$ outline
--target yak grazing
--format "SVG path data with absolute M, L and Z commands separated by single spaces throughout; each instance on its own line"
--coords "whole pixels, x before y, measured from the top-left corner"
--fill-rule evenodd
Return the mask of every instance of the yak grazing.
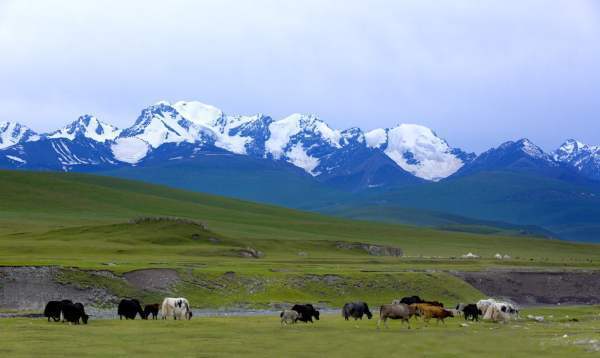
M 366 302 L 359 301 L 359 302 L 346 303 L 342 309 L 342 315 L 346 321 L 351 317 L 355 319 L 355 320 L 359 319 L 363 320 L 362 319 L 365 314 L 370 320 L 373 317 Z
M 298 320 L 299 320 L 306 323 L 309 322 L 313 323 L 313 317 L 317 320 L 319 320 L 319 315 L 320 315 L 319 311 L 314 308 L 312 304 L 295 304 L 291 309 L 297 312 L 298 312 L 299 316 Z
M 146 315 L 142 309 L 140 302 L 136 299 L 122 299 L 118 306 L 118 314 L 121 320 L 124 317 L 131 320 L 135 319 L 136 315 L 139 314 L 141 319 L 146 319 Z

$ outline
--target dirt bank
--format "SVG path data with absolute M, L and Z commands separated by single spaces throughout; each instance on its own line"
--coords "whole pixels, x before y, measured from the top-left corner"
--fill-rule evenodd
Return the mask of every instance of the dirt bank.
M 176 270 L 170 269 L 141 269 L 128 272 L 123 275 L 125 279 L 129 284 L 138 289 L 149 291 L 169 292 L 169 290 L 181 280 Z
M 391 296 L 398 292 L 415 292 L 425 288 L 437 299 L 442 298 L 454 302 L 458 297 L 451 289 L 460 291 L 464 295 L 467 291 L 473 298 L 481 294 L 463 283 L 447 276 L 447 272 L 425 273 L 416 276 L 411 273 L 384 274 L 358 277 L 335 275 L 295 274 L 266 277 L 227 272 L 222 275 L 194 275 L 170 269 L 141 269 L 118 275 L 106 270 L 91 271 L 72 268 L 46 267 L 0 267 L 0 311 L 41 311 L 47 301 L 68 298 L 102 310 L 115 306 L 122 297 L 132 297 L 158 302 L 162 297 L 183 292 L 203 296 L 202 306 L 206 308 L 223 307 L 251 309 L 253 304 L 275 310 L 287 307 L 281 297 L 271 303 L 268 299 L 254 302 L 250 299 L 252 295 L 271 290 L 274 296 L 278 295 L 283 286 L 290 291 L 292 296 L 299 293 L 313 295 L 314 302 L 328 307 L 333 297 L 343 295 L 362 297 L 374 291 Z M 481 272 L 450 272 L 488 296 L 506 297 L 524 305 L 571 304 L 600 304 L 600 271 L 550 272 L 489 270 Z
M 62 269 L 55 267 L 0 267 L 0 309 L 7 310 L 42 310 L 46 302 L 52 300 L 58 300 L 68 297 L 75 301 L 90 304 L 92 303 L 98 305 L 111 304 L 116 301 L 116 297 L 104 289 L 96 287 L 86 287 L 84 288 L 73 285 L 63 284 L 56 280 Z
M 454 275 L 464 280 L 487 295 L 495 297 L 507 297 L 520 304 L 526 305 L 549 304 L 600 304 L 600 271 L 587 271 L 567 272 L 561 271 L 551 272 L 519 271 L 490 270 L 481 272 L 453 272 Z

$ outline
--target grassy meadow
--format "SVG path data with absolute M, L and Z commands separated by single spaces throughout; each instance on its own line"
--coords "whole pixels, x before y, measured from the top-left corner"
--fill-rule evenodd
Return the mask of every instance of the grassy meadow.
M 104 356 L 118 357 L 139 356 L 227 357 L 236 356 L 261 357 L 302 357 L 307 356 L 338 357 L 359 356 L 368 357 L 401 355 L 447 357 L 455 356 L 468 357 L 529 357 L 536 356 L 557 357 L 591 356 L 600 349 L 599 341 L 600 307 L 588 307 L 544 308 L 525 310 L 522 315 L 543 315 L 546 319 L 541 323 L 525 319 L 504 324 L 484 322 L 461 325 L 464 321 L 460 318 L 449 318 L 444 325 L 411 320 L 411 329 L 396 321 L 391 321 L 388 329 L 376 330 L 377 314 L 372 320 L 344 321 L 340 315 L 325 315 L 314 324 L 301 324 L 282 327 L 277 316 L 227 317 L 195 317 L 190 321 L 146 321 L 92 320 L 88 325 L 72 326 L 60 323 L 48 322 L 44 319 L 0 319 L 0 354 L 4 356 L 24 357 L 65 356 L 97 357 Z
M 251 260 L 238 258 L 231 251 L 249 246 L 264 252 L 264 257 L 257 261 L 270 264 L 313 265 L 317 262 L 326 266 L 337 267 L 349 265 L 383 265 L 385 271 L 392 267 L 416 266 L 416 268 L 431 266 L 472 267 L 472 263 L 454 259 L 470 251 L 488 260 L 478 261 L 485 266 L 493 265 L 558 266 L 587 267 L 596 265 L 600 257 L 600 245 L 575 243 L 526 237 L 517 237 L 434 230 L 409 226 L 339 219 L 322 215 L 197 193 L 188 192 L 144 183 L 105 177 L 78 174 L 0 171 L 0 260 L 5 265 L 43 265 L 50 264 L 104 269 L 107 262 L 117 263 L 113 270 L 127 270 L 163 262 L 172 267 L 180 267 L 191 263 L 242 264 L 255 267 Z M 335 247 L 336 241 L 369 243 L 401 247 L 405 256 L 402 260 L 375 257 L 358 250 L 340 250 Z M 129 224 L 130 219 L 144 216 L 186 218 L 205 224 L 206 230 L 194 224 L 168 222 Z M 513 260 L 509 262 L 499 262 L 489 259 L 497 252 L 509 254 Z M 205 239 L 210 236 L 221 240 L 217 246 Z
M 600 258 L 600 246 L 534 238 L 435 230 L 401 225 L 341 219 L 310 213 L 114 178 L 70 173 L 49 173 L 14 171 L 0 171 L 0 263 L 5 266 L 58 266 L 64 269 L 57 278 L 60 282 L 81 287 L 100 287 L 120 297 L 130 296 L 159 301 L 159 293 L 136 289 L 120 279 L 85 270 L 107 270 L 119 275 L 136 269 L 169 268 L 177 270 L 181 280 L 172 290 L 191 299 L 195 307 L 266 306 L 273 302 L 317 302 L 335 308 L 347 301 L 360 299 L 379 304 L 401 296 L 417 293 L 449 304 L 480 298 L 482 293 L 447 272 L 452 270 L 465 271 L 491 268 L 564 269 L 597 269 Z M 404 257 L 373 256 L 360 249 L 339 249 L 337 242 L 357 242 L 398 247 L 404 251 Z M 259 258 L 243 257 L 239 253 L 250 248 L 261 253 Z M 483 257 L 478 260 L 460 259 L 461 255 L 471 251 Z M 182 218 L 182 220 L 131 220 L 140 217 Z M 496 260 L 491 257 L 498 252 L 511 255 L 511 260 Z

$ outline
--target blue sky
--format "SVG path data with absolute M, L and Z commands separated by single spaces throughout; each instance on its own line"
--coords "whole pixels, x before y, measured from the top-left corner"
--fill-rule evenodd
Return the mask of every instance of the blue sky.
M 75 119 L 80 113 L 93 113 L 103 120 L 122 127 L 132 124 L 142 108 L 159 100 L 199 100 L 216 106 L 231 114 L 267 113 L 277 119 L 295 112 L 315 113 L 335 128 L 357 126 L 367 130 L 402 123 L 417 123 L 429 126 L 452 145 L 479 152 L 506 140 L 527 137 L 549 150 L 571 137 L 593 144 L 600 144 L 600 2 L 571 0 L 539 1 L 270 1 L 266 0 L 238 1 L 51 1 L 0 0 L 0 120 L 17 120 L 39 131 L 52 130 Z

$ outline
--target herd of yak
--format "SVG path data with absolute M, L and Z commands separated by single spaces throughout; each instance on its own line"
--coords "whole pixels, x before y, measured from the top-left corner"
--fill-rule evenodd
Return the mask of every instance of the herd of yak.
M 514 303 L 490 298 L 481 300 L 470 304 L 460 303 L 453 309 L 446 309 L 441 302 L 423 300 L 418 295 L 395 300 L 390 304 L 385 304 L 380 307 L 380 315 L 377 325 L 378 330 L 382 321 L 387 329 L 387 319 L 400 320 L 410 328 L 410 317 L 422 317 L 427 324 L 432 318 L 443 322 L 448 317 L 463 316 L 465 320 L 478 321 L 480 317 L 485 320 L 504 322 L 518 317 L 519 312 L 518 308 Z M 292 324 L 298 321 L 307 322 L 313 322 L 312 318 L 319 319 L 319 312 L 310 304 L 304 305 L 294 305 L 291 309 L 282 311 L 280 315 L 282 325 Z M 362 319 L 365 314 L 369 320 L 373 316 L 366 302 L 359 301 L 345 304 L 342 309 L 342 314 L 346 321 L 350 318 Z
M 380 315 L 377 324 L 378 329 L 382 321 L 387 329 L 387 319 L 398 320 L 407 323 L 410 329 L 410 317 L 421 317 L 427 324 L 432 318 L 443 322 L 448 317 L 463 316 L 465 320 L 478 321 L 480 317 L 485 320 L 504 322 L 518 317 L 519 309 L 514 303 L 490 298 L 468 304 L 460 303 L 453 309 L 444 308 L 442 303 L 435 301 L 426 301 L 417 296 L 410 296 L 397 300 L 393 300 L 391 304 L 385 304 L 380 307 Z M 192 313 L 188 299 L 182 298 L 172 298 L 168 297 L 163 300 L 162 304 L 155 303 L 142 306 L 137 299 L 122 299 L 118 306 L 117 313 L 120 319 L 134 319 L 138 315 L 143 319 L 157 319 L 160 311 L 162 319 L 172 318 L 175 320 L 192 319 Z M 75 324 L 83 323 L 87 324 L 89 317 L 81 303 L 74 303 L 70 300 L 49 301 L 45 307 L 44 314 L 48 320 L 67 322 Z M 293 324 L 299 321 L 314 323 L 313 319 L 319 320 L 319 311 L 311 304 L 296 304 L 290 309 L 286 309 L 280 313 L 281 325 Z M 369 320 L 373 316 L 366 302 L 359 301 L 345 304 L 342 309 L 342 314 L 346 321 L 351 318 L 362 319 L 365 314 Z
M 157 319 L 160 309 L 163 319 L 172 318 L 176 320 L 191 319 L 193 314 L 188 300 L 184 298 L 172 298 L 168 297 L 163 300 L 162 304 L 155 303 L 145 305 L 143 310 L 138 299 L 122 299 L 118 306 L 117 313 L 120 319 L 134 319 L 138 314 L 143 319 L 147 319 L 150 317 Z M 90 315 L 86 314 L 83 303 L 74 303 L 70 300 L 66 299 L 61 301 L 50 301 L 45 305 L 44 315 L 49 320 L 67 322 L 75 324 L 87 324 Z

